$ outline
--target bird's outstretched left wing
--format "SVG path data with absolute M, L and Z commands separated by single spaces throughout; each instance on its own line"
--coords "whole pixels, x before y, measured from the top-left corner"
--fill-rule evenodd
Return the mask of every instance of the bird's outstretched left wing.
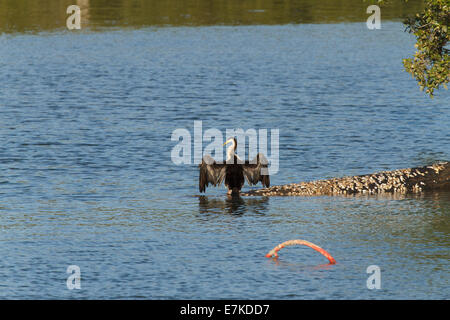
M 204 193 L 206 188 L 210 183 L 215 186 L 219 185 L 223 182 L 226 172 L 225 168 L 225 164 L 218 164 L 211 156 L 207 155 L 203 157 L 202 162 L 199 166 L 199 191 Z

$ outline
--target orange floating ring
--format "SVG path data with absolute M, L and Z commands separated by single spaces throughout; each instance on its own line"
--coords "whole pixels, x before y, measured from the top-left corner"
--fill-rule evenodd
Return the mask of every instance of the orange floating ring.
M 321 253 L 323 255 L 329 260 L 330 264 L 335 264 L 336 260 L 325 250 L 318 246 L 310 242 L 303 240 L 289 240 L 280 244 L 270 251 L 266 256 L 268 258 L 274 257 L 275 259 L 279 257 L 278 256 L 277 252 L 286 246 L 297 245 L 305 245 L 312 248 L 317 251 Z

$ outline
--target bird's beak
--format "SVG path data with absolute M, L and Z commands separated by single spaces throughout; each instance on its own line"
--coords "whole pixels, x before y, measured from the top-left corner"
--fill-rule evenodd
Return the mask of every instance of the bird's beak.
M 231 140 L 231 139 L 227 140 L 223 145 L 224 146 L 232 141 Z

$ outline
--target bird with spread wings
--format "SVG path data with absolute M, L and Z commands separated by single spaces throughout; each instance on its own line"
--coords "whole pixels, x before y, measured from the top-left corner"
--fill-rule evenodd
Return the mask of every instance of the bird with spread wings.
M 266 158 L 262 153 L 258 153 L 252 161 L 244 161 L 236 154 L 237 142 L 236 138 L 230 138 L 223 144 L 225 145 L 231 143 L 230 147 L 227 150 L 227 159 L 225 163 L 217 163 L 211 156 L 207 155 L 203 157 L 202 162 L 199 166 L 200 171 L 199 176 L 199 191 L 204 192 L 209 184 L 216 186 L 221 185 L 223 181 L 228 189 L 228 194 L 238 194 L 243 186 L 246 179 L 249 185 L 255 185 L 260 182 L 261 182 L 264 187 L 270 187 L 270 179 L 268 171 L 268 162 Z

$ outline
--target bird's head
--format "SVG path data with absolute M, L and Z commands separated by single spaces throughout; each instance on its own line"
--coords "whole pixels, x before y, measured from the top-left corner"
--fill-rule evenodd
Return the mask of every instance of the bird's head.
M 235 137 L 231 137 L 233 138 L 229 138 L 228 141 L 227 139 L 223 145 L 224 146 L 230 143 L 231 143 L 234 148 L 235 151 L 237 147 L 237 141 Z

